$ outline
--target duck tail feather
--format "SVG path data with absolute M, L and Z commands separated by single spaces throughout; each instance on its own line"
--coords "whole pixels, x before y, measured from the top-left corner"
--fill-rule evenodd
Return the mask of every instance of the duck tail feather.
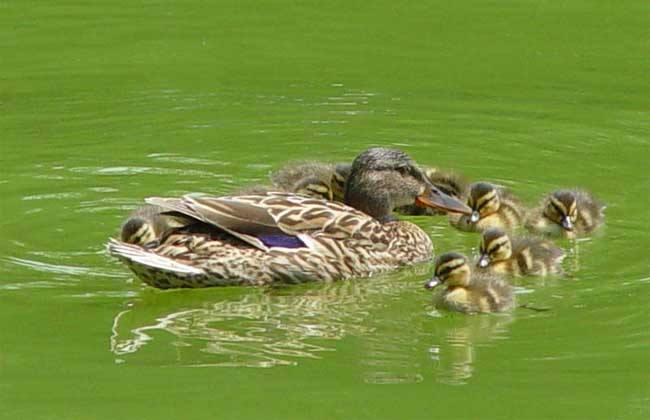
M 167 257 L 162 256 L 146 250 L 138 246 L 125 243 L 112 238 L 110 238 L 106 248 L 108 253 L 120 259 L 140 265 L 156 268 L 165 271 L 182 274 L 195 275 L 204 274 L 203 270 L 195 267 L 178 262 Z

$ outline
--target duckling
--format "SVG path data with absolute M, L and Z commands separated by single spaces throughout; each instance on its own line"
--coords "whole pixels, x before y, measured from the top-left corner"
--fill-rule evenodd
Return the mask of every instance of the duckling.
M 524 209 L 519 199 L 507 190 L 486 182 L 478 182 L 470 185 L 467 203 L 473 210 L 472 214 L 468 216 L 455 214 L 450 214 L 450 223 L 457 228 L 464 231 L 476 231 L 481 232 L 492 227 L 496 227 L 508 230 L 514 229 L 521 224 L 524 216 Z
M 343 163 L 335 164 L 334 170 L 331 175 L 330 186 L 332 190 L 334 200 L 340 202 L 344 202 L 346 183 L 349 176 L 352 168 L 352 164 Z
M 508 311 L 514 307 L 515 303 L 513 288 L 501 278 L 491 273 L 472 273 L 468 260 L 462 253 L 450 252 L 438 256 L 434 262 L 435 266 L 435 276 L 424 285 L 428 290 L 444 283 L 447 287 L 441 294 L 437 296 L 435 302 L 437 307 L 465 313 L 483 313 Z
M 157 244 L 157 242 L 168 229 L 179 227 L 183 225 L 178 219 L 173 216 L 163 214 L 166 210 L 158 206 L 148 204 L 138 208 L 132 212 L 122 226 L 120 235 L 123 242 L 146 247 Z
M 488 270 L 495 273 L 516 276 L 532 275 L 541 276 L 549 274 L 562 274 L 562 269 L 560 265 L 565 256 L 564 251 L 547 240 L 531 237 L 510 237 L 504 230 L 497 228 L 490 228 L 483 233 L 479 248 L 480 254 L 476 264 L 479 268 Z
M 467 196 L 468 184 L 464 177 L 453 172 L 445 171 L 435 167 L 425 167 L 421 169 L 428 181 L 441 191 L 450 196 L 465 201 Z M 440 210 L 427 207 L 421 207 L 413 205 L 399 207 L 395 210 L 401 214 L 412 215 L 441 215 L 448 214 Z
M 331 165 L 314 162 L 307 162 L 293 165 L 288 165 L 276 172 L 269 174 L 273 185 L 269 185 L 255 184 L 236 189 L 231 195 L 250 195 L 265 194 L 271 192 L 287 192 L 306 195 L 318 199 L 333 200 L 333 191 L 330 185 L 330 174 L 333 170 Z
M 538 208 L 532 211 L 526 221 L 525 226 L 530 232 L 552 236 L 563 236 L 567 238 L 573 238 L 591 233 L 604 224 L 604 211 L 606 206 L 587 192 L 579 190 L 558 190 L 546 197 Z
M 332 175 L 335 172 L 333 164 L 310 161 L 287 165 L 279 170 L 270 174 L 271 181 L 276 189 L 273 191 L 281 191 L 302 194 L 329 201 L 333 201 L 333 190 L 331 185 Z

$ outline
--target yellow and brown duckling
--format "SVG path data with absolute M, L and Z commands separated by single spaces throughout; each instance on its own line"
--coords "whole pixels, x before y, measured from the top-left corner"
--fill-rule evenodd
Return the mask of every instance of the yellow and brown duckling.
M 435 303 L 437 307 L 465 313 L 478 313 L 501 312 L 511 310 L 515 304 L 513 287 L 500 277 L 492 273 L 486 272 L 472 272 L 468 259 L 462 254 L 454 252 L 450 252 L 438 256 L 435 260 L 435 276 L 424 285 L 428 290 L 440 285 L 446 286 L 445 290 L 440 294 L 436 296 Z
M 555 191 L 543 200 L 541 205 L 536 209 L 532 211 L 525 224 L 526 228 L 532 233 L 573 238 L 590 234 L 604 223 L 604 215 L 605 205 L 586 192 L 579 190 L 567 190 Z
M 525 210 L 519 199 L 507 190 L 490 183 L 484 182 L 477 182 L 470 185 L 467 203 L 472 209 L 472 215 L 450 215 L 450 223 L 457 228 L 464 231 L 476 231 L 481 232 L 494 227 L 507 230 L 511 230 L 520 225 L 523 221 Z
M 126 243 L 137 245 L 145 247 L 157 244 L 157 242 L 168 229 L 179 227 L 180 223 L 177 218 L 163 213 L 166 211 L 162 207 L 147 204 L 138 208 L 132 212 L 122 226 L 120 236 L 121 240 Z
M 550 241 L 534 237 L 511 237 L 504 230 L 497 228 L 492 228 L 483 232 L 479 248 L 479 257 L 476 264 L 480 269 L 485 269 L 494 273 L 515 276 L 535 275 L 540 276 L 555 274 L 562 274 L 561 263 L 565 256 L 564 251 L 556 246 Z
M 162 207 L 166 213 L 185 220 L 184 226 L 167 231 L 156 247 L 144 247 L 113 239 L 109 240 L 108 251 L 123 262 L 146 283 L 159 288 L 223 286 L 230 285 L 261 285 L 279 282 L 292 283 L 335 280 L 366 276 L 429 260 L 433 252 L 433 245 L 429 236 L 415 224 L 396 220 L 391 214 L 393 208 L 410 203 L 438 207 L 450 211 L 469 213 L 470 209 L 462 202 L 446 195 L 431 185 L 407 155 L 399 150 L 372 147 L 355 158 L 345 189 L 345 204 L 317 199 L 291 193 L 273 192 L 263 194 L 225 197 L 191 194 L 178 198 L 148 198 L 146 202 Z
M 423 167 L 422 171 L 431 184 L 446 194 L 462 201 L 466 201 L 468 189 L 468 183 L 464 177 L 456 173 L 439 169 L 435 167 Z M 396 209 L 397 212 L 408 215 L 443 215 L 447 213 L 436 209 L 427 207 L 427 208 L 412 205 L 400 207 Z

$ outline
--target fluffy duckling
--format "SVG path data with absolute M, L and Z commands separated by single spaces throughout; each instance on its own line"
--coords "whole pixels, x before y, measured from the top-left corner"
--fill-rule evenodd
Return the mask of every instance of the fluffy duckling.
M 522 223 L 524 215 L 524 208 L 520 201 L 511 193 L 507 190 L 486 182 L 478 182 L 470 185 L 467 203 L 472 209 L 472 215 L 462 215 L 454 214 L 450 215 L 450 223 L 459 229 L 465 231 L 476 231 L 481 232 L 494 227 L 510 230 L 515 228 Z
M 344 202 L 346 183 L 349 176 L 352 168 L 352 164 L 340 163 L 335 166 L 331 176 L 330 185 L 333 194 L 333 198 L 335 201 Z
M 333 201 L 333 191 L 330 185 L 330 177 L 333 170 L 331 165 L 314 162 L 306 162 L 304 163 L 288 165 L 269 175 L 273 185 L 263 185 L 259 184 L 251 185 L 236 189 L 232 194 L 235 195 L 250 195 L 265 194 L 271 192 L 287 192 L 306 195 L 315 198 Z
M 547 240 L 531 237 L 510 237 L 503 229 L 493 228 L 484 231 L 479 248 L 480 254 L 476 264 L 479 268 L 488 270 L 495 273 L 516 276 L 532 275 L 541 276 L 549 274 L 562 274 L 562 269 L 560 265 L 565 256 L 564 251 Z
M 444 171 L 434 167 L 426 167 L 421 169 L 428 181 L 441 191 L 450 196 L 465 201 L 467 196 L 468 184 L 464 177 L 452 172 Z M 398 207 L 396 211 L 402 214 L 413 215 L 443 215 L 447 213 L 437 209 L 420 207 L 413 205 Z
M 538 208 L 532 211 L 526 222 L 525 226 L 530 232 L 552 236 L 563 236 L 569 238 L 573 238 L 586 235 L 593 232 L 604 223 L 604 211 L 606 206 L 586 192 L 578 190 L 558 190 L 546 197 Z
M 333 165 L 319 162 L 301 162 L 303 163 L 290 164 L 271 174 L 270 178 L 277 191 L 278 189 L 282 191 L 302 194 L 331 201 L 333 200 L 333 190 L 330 184 L 335 171 Z
M 436 297 L 436 306 L 454 311 L 469 313 L 503 312 L 513 308 L 515 303 L 513 288 L 500 277 L 490 273 L 472 273 L 468 260 L 464 255 L 454 252 L 450 252 L 438 256 L 434 262 L 435 266 L 435 276 L 425 284 L 426 289 L 431 289 L 441 284 L 448 286 L 442 293 Z
M 182 226 L 178 219 L 170 215 L 162 214 L 165 210 L 158 206 L 148 204 L 138 208 L 132 212 L 122 226 L 120 235 L 123 242 L 147 247 L 153 244 L 157 244 L 158 241 L 168 229 Z

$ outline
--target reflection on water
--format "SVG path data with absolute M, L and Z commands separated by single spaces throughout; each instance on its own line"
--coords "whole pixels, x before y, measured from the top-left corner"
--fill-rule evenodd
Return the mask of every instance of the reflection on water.
M 144 350 L 156 337 L 160 337 L 160 343 L 179 347 L 176 360 L 166 362 L 192 366 L 235 366 L 266 367 L 297 364 L 296 358 L 318 358 L 322 352 L 330 350 L 326 341 L 340 339 L 349 334 L 361 335 L 368 331 L 368 327 L 363 325 L 363 320 L 376 303 L 372 303 L 372 296 L 381 293 L 395 293 L 401 285 L 389 282 L 375 282 L 371 288 L 361 280 L 313 286 L 306 288 L 245 290 L 246 294 L 233 299 L 225 298 L 194 302 L 191 308 L 176 308 L 171 298 L 166 314 L 151 317 L 147 313 L 148 307 L 145 301 L 136 303 L 130 308 L 115 316 L 111 341 L 111 351 L 122 357 Z
M 444 383 L 463 384 L 473 375 L 476 351 L 482 346 L 491 346 L 508 337 L 507 327 L 513 319 L 510 315 L 462 316 L 435 313 L 436 317 L 423 317 L 421 280 L 429 269 L 426 265 L 403 271 L 396 275 L 364 280 L 281 288 L 214 290 L 204 293 L 151 293 L 129 302 L 126 309 L 115 315 L 111 332 L 110 351 L 116 355 L 116 363 L 139 363 L 143 360 L 156 359 L 159 363 L 194 367 L 269 367 L 298 364 L 303 359 L 321 359 L 338 347 L 333 342 L 348 337 L 359 341 L 362 350 L 360 354 L 364 382 L 371 384 L 399 384 L 420 382 L 433 372 L 437 380 Z
M 430 359 L 435 362 L 436 377 L 439 382 L 456 385 L 465 384 L 474 374 L 476 358 L 482 347 L 496 346 L 499 340 L 508 339 L 508 326 L 513 320 L 513 316 L 509 314 L 494 314 L 492 315 L 462 316 L 454 317 L 454 325 L 443 330 L 437 338 L 443 340 L 438 342 L 431 342 L 429 349 Z
M 172 293 L 151 295 L 158 300 L 155 305 L 146 299 L 131 303 L 131 307 L 117 314 L 114 319 L 111 341 L 111 351 L 128 362 L 128 356 L 146 351 L 149 346 L 178 346 L 174 359 L 165 362 L 191 366 L 235 366 L 266 367 L 297 364 L 300 358 L 320 358 L 322 353 L 334 349 L 328 342 L 350 336 L 363 337 L 373 331 L 373 323 L 367 322 L 370 313 L 381 309 L 391 298 L 411 290 L 415 285 L 384 276 L 376 279 L 310 285 L 295 287 L 236 290 L 244 294 L 233 297 L 223 295 L 227 291 L 216 291 L 220 296 L 213 298 L 201 298 L 199 294 L 186 295 L 196 299 L 188 303 L 178 299 L 180 295 Z M 405 270 L 400 274 L 412 277 L 424 274 L 429 268 L 425 265 Z

